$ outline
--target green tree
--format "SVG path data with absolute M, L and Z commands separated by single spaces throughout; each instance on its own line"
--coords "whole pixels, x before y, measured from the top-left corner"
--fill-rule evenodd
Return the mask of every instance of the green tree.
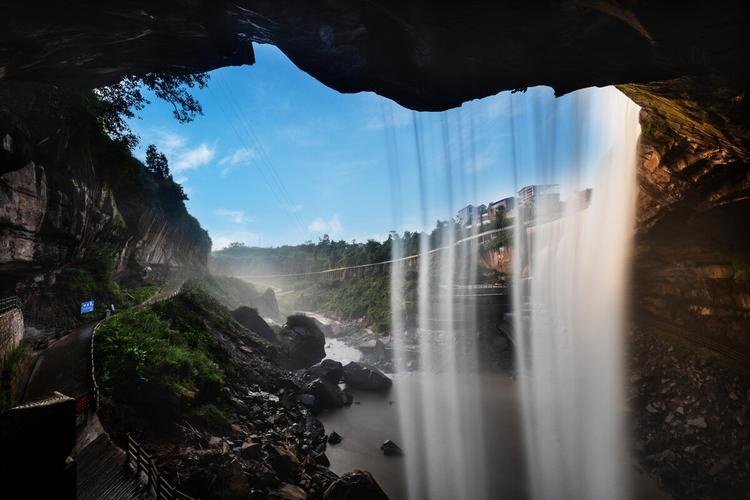
M 164 180 L 171 175 L 169 170 L 168 161 L 165 155 L 161 152 L 159 152 L 155 145 L 151 144 L 147 147 L 146 154 L 146 165 L 148 170 Z
M 97 114 L 104 130 L 114 139 L 124 143 L 131 149 L 138 144 L 139 139 L 128 126 L 127 120 L 133 118 L 150 102 L 143 94 L 143 89 L 149 90 L 158 98 L 170 103 L 173 107 L 173 115 L 178 122 L 185 123 L 192 121 L 196 116 L 202 114 L 202 107 L 191 93 L 191 89 L 196 88 L 201 89 L 205 87 L 209 78 L 208 73 L 188 74 L 171 74 L 152 73 L 141 76 L 129 76 L 124 78 L 117 84 L 99 88 L 94 91 L 98 106 Z

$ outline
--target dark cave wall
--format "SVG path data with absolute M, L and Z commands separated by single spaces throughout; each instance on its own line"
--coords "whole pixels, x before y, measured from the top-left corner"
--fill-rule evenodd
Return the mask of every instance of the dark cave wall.
M 154 3 L 142 0 L 99 2 L 77 0 L 61 3 L 16 2 L 6 0 L 0 8 L 0 79 L 50 81 L 91 87 L 117 81 L 122 75 L 154 71 L 193 72 L 253 62 L 251 42 L 276 44 L 302 69 L 332 88 L 345 92 L 373 90 L 411 108 L 425 110 L 444 109 L 504 90 L 547 84 L 562 93 L 589 86 L 660 81 L 687 75 L 720 74 L 744 85 L 750 74 L 748 62 L 750 7 L 743 1 L 710 2 L 703 0 L 674 4 L 661 2 L 597 0 L 573 1 L 479 1 L 456 3 L 421 0 L 317 0 L 295 1 L 263 0 L 167 0 Z

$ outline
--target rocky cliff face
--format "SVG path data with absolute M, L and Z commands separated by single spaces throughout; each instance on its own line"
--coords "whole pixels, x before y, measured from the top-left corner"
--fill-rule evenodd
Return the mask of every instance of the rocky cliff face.
M 45 282 L 53 278 L 52 272 L 81 254 L 95 242 L 105 240 L 117 243 L 121 248 L 117 259 L 120 269 L 133 265 L 205 266 L 210 246 L 208 235 L 182 205 L 174 206 L 159 198 L 157 189 L 129 153 L 107 139 L 87 111 L 80 95 L 41 85 L 0 84 L 0 272 L 3 276 L 3 293 L 12 293 L 15 282 Z
M 642 113 L 641 163 L 638 171 L 639 188 L 635 280 L 637 305 L 657 318 L 679 326 L 689 335 L 704 336 L 739 350 L 750 349 L 750 236 L 746 229 L 750 206 L 750 173 L 747 120 L 748 116 L 743 95 L 722 96 L 722 86 L 711 89 L 714 97 L 705 96 L 700 102 L 684 102 L 684 96 L 701 94 L 676 92 L 679 88 L 692 85 L 690 81 L 680 80 L 668 83 L 670 100 L 662 95 L 664 85 L 652 84 L 648 87 L 623 86 L 622 90 L 644 106 Z

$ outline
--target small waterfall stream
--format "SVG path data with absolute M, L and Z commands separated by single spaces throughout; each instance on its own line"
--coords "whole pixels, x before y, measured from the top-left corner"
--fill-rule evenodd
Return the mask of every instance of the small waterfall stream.
M 534 498 L 627 498 L 626 453 L 624 441 L 621 337 L 624 329 L 625 289 L 635 201 L 635 167 L 639 133 L 638 108 L 614 88 L 586 90 L 557 100 L 548 93 L 534 93 L 534 99 L 508 94 L 509 133 L 503 147 L 510 156 L 518 193 L 520 177 L 528 181 L 527 165 L 534 164 L 533 183 L 558 186 L 562 197 L 536 193 L 533 206 L 518 198 L 513 227 L 513 309 L 514 339 L 529 492 Z M 391 301 L 394 364 L 397 375 L 413 371 L 409 363 L 417 362 L 417 392 L 407 393 L 395 383 L 409 499 L 496 499 L 502 492 L 488 491 L 488 478 L 503 471 L 494 470 L 484 451 L 499 444 L 485 441 L 485 422 L 479 409 L 482 397 L 477 349 L 477 316 L 473 302 L 463 296 L 477 283 L 478 241 L 479 224 L 445 224 L 431 237 L 427 231 L 427 197 L 442 197 L 443 217 L 451 222 L 457 199 L 476 198 L 477 174 L 468 183 L 463 175 L 476 160 L 474 114 L 466 131 L 460 110 L 440 115 L 441 162 L 427 164 L 421 116 L 412 114 L 421 213 L 418 269 L 407 269 L 401 260 L 406 251 L 397 233 L 392 240 Z M 391 114 L 384 110 L 388 160 L 391 171 L 395 229 L 403 227 L 399 166 L 405 166 L 399 155 Z M 409 286 L 416 289 L 414 321 L 408 321 L 406 291 Z M 439 193 L 427 193 L 426 186 L 440 186 Z M 406 275 L 417 272 L 416 285 Z M 532 119 L 517 119 L 524 112 Z

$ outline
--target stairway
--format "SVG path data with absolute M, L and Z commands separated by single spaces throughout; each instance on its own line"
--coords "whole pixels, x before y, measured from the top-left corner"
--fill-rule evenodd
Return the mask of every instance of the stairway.
M 151 498 L 148 487 L 144 482 L 140 481 L 133 470 L 125 467 L 125 453 L 112 442 L 108 435 L 102 434 L 82 450 L 77 456 L 77 488 L 79 500 L 120 499 L 130 499 Z

